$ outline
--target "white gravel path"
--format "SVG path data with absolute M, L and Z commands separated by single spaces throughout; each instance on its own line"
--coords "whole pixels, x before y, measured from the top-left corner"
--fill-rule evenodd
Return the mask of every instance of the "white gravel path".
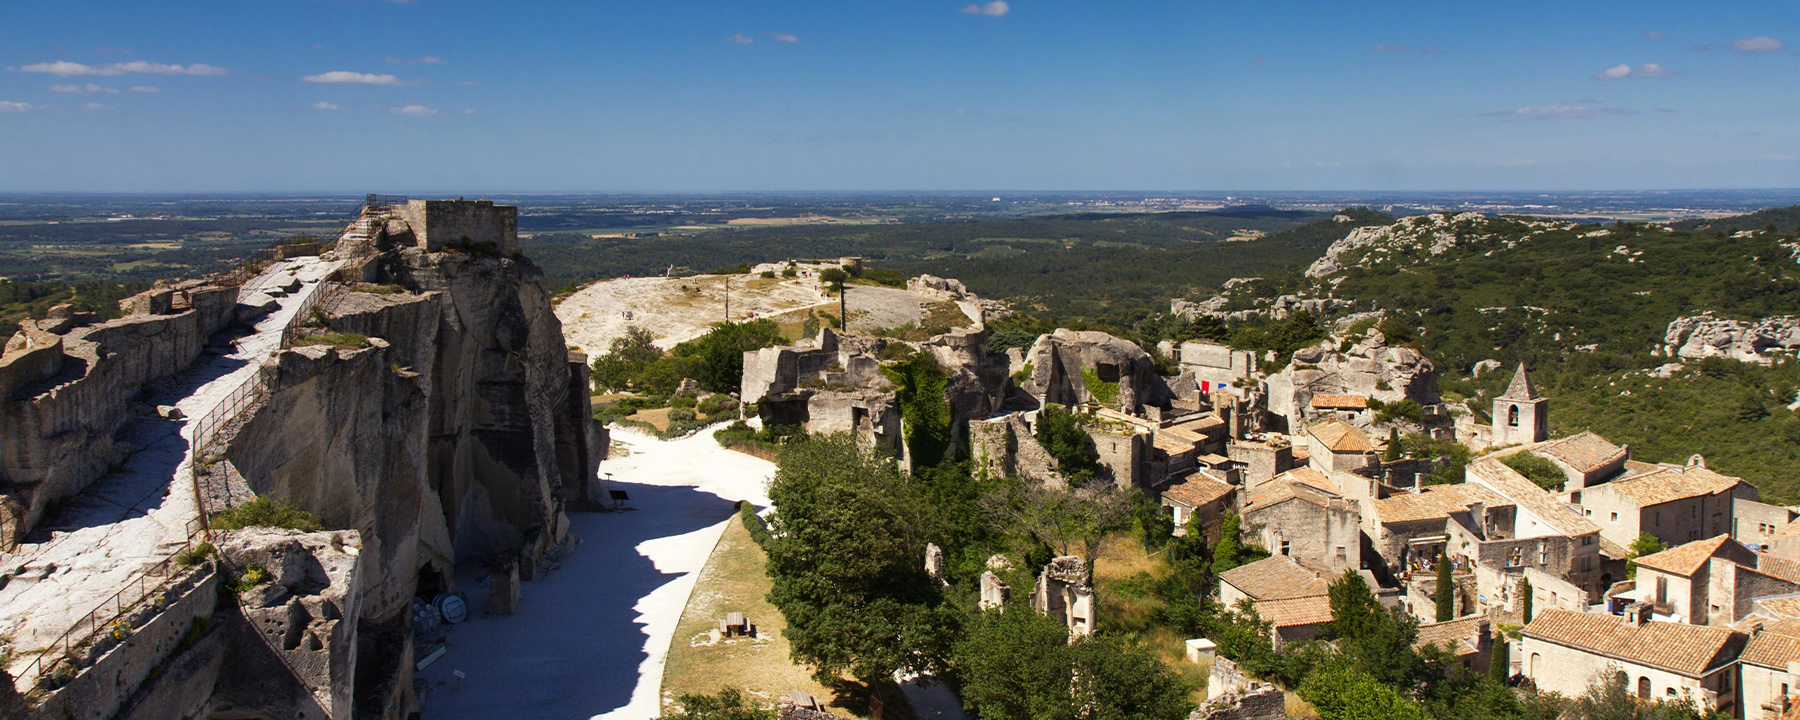
M 612 476 L 608 487 L 627 491 L 633 512 L 572 514 L 571 528 L 583 543 L 548 576 L 522 585 L 523 600 L 516 616 L 502 617 L 481 615 L 487 595 L 478 581 L 480 571 L 458 577 L 476 615 L 450 632 L 451 652 L 420 675 L 433 684 L 425 714 L 427 718 L 605 718 L 609 720 L 646 720 L 659 716 L 661 679 L 674 629 L 705 561 L 742 499 L 764 508 L 774 464 L 717 446 L 708 431 L 684 440 L 661 442 L 643 434 L 614 428 L 612 437 L 630 452 L 604 461 L 601 472 Z M 459 669 L 466 675 L 459 691 L 451 674 Z

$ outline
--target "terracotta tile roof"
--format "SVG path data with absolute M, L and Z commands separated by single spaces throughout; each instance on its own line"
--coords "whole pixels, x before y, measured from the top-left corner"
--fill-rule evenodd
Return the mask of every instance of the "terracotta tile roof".
M 1196 458 L 1197 461 L 1211 466 L 1215 466 L 1224 464 L 1231 461 L 1228 457 L 1216 454 L 1206 454 Z
M 1471 643 L 1471 639 L 1487 632 L 1487 621 L 1480 616 L 1471 616 L 1466 618 L 1437 623 L 1419 625 L 1417 638 L 1413 646 L 1416 649 L 1422 649 L 1428 645 L 1449 645 L 1456 656 L 1472 655 L 1479 653 L 1479 648 Z
M 1327 583 L 1315 572 L 1300 565 L 1288 556 L 1277 555 L 1232 569 L 1222 574 L 1219 578 L 1256 601 L 1327 595 Z
M 1800 661 L 1800 620 L 1784 619 L 1771 623 L 1766 623 L 1759 632 L 1751 636 L 1743 652 L 1739 657 L 1740 661 L 1778 670 L 1785 671 L 1789 662 Z
M 1362 410 L 1368 407 L 1367 397 L 1356 395 L 1314 395 L 1310 401 L 1311 407 L 1321 409 L 1347 409 Z
M 1199 473 L 1188 475 L 1185 481 L 1171 486 L 1162 492 L 1162 496 L 1190 508 L 1200 507 L 1214 502 L 1229 495 L 1235 491 L 1235 487 L 1218 481 Z
M 1760 598 L 1754 601 L 1755 606 L 1761 611 L 1779 619 L 1800 618 L 1800 594 L 1793 594 Z
M 1224 427 L 1225 423 L 1217 414 L 1208 413 L 1197 419 L 1183 422 L 1172 426 L 1168 429 L 1194 433 L 1204 434 L 1208 431 Z
M 1659 552 L 1637 558 L 1634 562 L 1641 567 L 1645 567 L 1689 578 L 1708 563 L 1711 557 L 1737 555 L 1738 560 L 1751 552 L 1726 535 L 1722 534 L 1715 537 L 1691 542 Z M 1740 553 L 1734 553 L 1731 546 L 1735 546 Z
M 1303 446 L 1293 446 L 1291 450 L 1292 459 L 1297 464 L 1304 464 L 1311 459 L 1310 450 Z
M 1617 560 L 1624 560 L 1629 553 L 1628 549 L 1604 537 L 1600 537 L 1599 541 L 1600 547 L 1600 554 L 1608 559 Z
M 1253 604 L 1258 615 L 1276 628 L 1315 625 L 1329 622 L 1333 619 L 1328 596 L 1319 595 L 1302 597 L 1259 601 Z
M 1451 485 L 1426 486 L 1420 493 L 1403 492 L 1372 502 L 1373 512 L 1380 523 L 1402 523 L 1432 520 L 1447 520 L 1452 513 L 1460 511 L 1477 502 L 1493 507 L 1511 504 L 1485 487 L 1476 484 L 1462 483 Z
M 1685 468 L 1658 466 L 1646 472 L 1633 474 L 1592 488 L 1589 492 L 1611 491 L 1631 501 L 1641 508 L 1683 499 L 1728 492 L 1743 481 L 1737 478 L 1727 477 L 1699 467 Z
M 1520 508 L 1540 518 L 1561 534 L 1572 537 L 1590 533 L 1598 533 L 1598 526 L 1554 498 L 1541 488 L 1503 463 L 1496 457 L 1490 456 L 1468 464 L 1468 473 L 1472 480 L 1484 485 Z
M 1542 444 L 1532 449 L 1533 453 L 1561 461 L 1581 473 L 1588 473 L 1602 468 L 1611 463 L 1623 460 L 1627 454 L 1626 450 L 1591 432 L 1584 432 L 1577 435 Z
M 1376 447 L 1361 430 L 1345 422 L 1335 420 L 1308 427 L 1307 433 L 1318 440 L 1329 450 L 1334 453 L 1358 453 L 1373 451 Z
M 1789 582 L 1800 583 L 1800 561 L 1793 560 L 1765 553 L 1756 555 L 1756 569 L 1762 573 Z
M 1696 678 L 1716 665 L 1715 661 L 1742 635 L 1727 628 L 1652 621 L 1642 626 L 1627 625 L 1621 618 L 1607 614 L 1577 612 L 1551 609 L 1539 612 L 1534 620 L 1522 630 L 1525 636 L 1549 641 L 1637 664 L 1659 668 Z
M 1293 499 L 1299 499 L 1322 507 L 1330 499 L 1341 497 L 1339 489 L 1323 474 L 1310 468 L 1298 468 L 1283 473 L 1250 491 L 1246 496 L 1243 510 L 1245 514 Z
M 1171 455 L 1178 455 L 1195 451 L 1197 443 L 1193 440 L 1181 438 L 1168 431 L 1157 431 L 1153 436 L 1153 444 L 1155 448 Z

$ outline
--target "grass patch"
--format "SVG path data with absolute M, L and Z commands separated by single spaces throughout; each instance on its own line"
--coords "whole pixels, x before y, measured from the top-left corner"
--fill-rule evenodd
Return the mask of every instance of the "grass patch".
M 175 554 L 173 560 L 177 566 L 185 568 L 192 567 L 202 562 L 214 553 L 214 546 L 209 542 L 203 542 L 190 546 Z
M 766 556 L 741 521 L 729 523 L 700 575 L 671 642 L 661 688 L 664 698 L 690 694 L 713 694 L 723 687 L 739 688 L 753 696 L 772 699 L 798 688 L 823 699 L 834 695 L 812 679 L 810 669 L 791 662 L 788 642 L 781 634 L 788 626 L 778 610 L 765 600 L 773 584 L 764 571 Z M 758 628 L 758 638 L 734 638 L 713 643 L 709 633 L 728 612 L 743 612 Z
M 293 343 L 294 347 L 323 345 L 335 347 L 341 349 L 355 350 L 369 347 L 368 339 L 365 335 L 354 333 L 326 333 L 318 335 L 303 335 L 295 338 Z
M 214 514 L 208 519 L 213 530 L 233 530 L 254 527 L 270 527 L 314 532 L 323 529 L 322 523 L 317 516 L 295 507 L 289 499 L 277 503 L 264 495 L 249 502 Z

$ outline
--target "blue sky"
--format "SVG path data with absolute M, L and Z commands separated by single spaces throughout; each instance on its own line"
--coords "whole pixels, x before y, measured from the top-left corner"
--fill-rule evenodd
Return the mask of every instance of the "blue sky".
M 477 2 L 470 0 L 281 0 L 165 3 L 68 1 L 11 4 L 0 31 L 0 191 L 369 191 L 1108 190 L 1452 190 L 1800 187 L 1800 5 L 1788 0 L 1709 2 L 1142 2 L 867 0 L 768 2 Z

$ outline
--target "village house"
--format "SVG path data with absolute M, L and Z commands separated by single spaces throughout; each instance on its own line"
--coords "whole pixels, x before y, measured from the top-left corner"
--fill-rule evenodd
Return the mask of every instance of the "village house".
M 1260 617 L 1271 623 L 1272 640 L 1275 646 L 1316 637 L 1322 626 L 1331 620 L 1328 584 L 1322 577 L 1323 569 L 1308 567 L 1290 557 L 1277 555 L 1232 569 L 1220 575 L 1219 600 L 1226 608 L 1235 608 L 1242 599 L 1250 601 Z
M 1623 472 L 1630 455 L 1628 448 L 1615 445 L 1593 432 L 1584 432 L 1573 436 L 1543 442 L 1529 449 L 1532 454 L 1550 461 L 1561 470 L 1567 478 L 1564 493 L 1578 493 L 1583 489 L 1613 478 Z M 1570 501 L 1579 502 L 1578 496 Z
M 1449 539 L 1447 524 L 1453 514 L 1463 513 L 1471 517 L 1465 523 L 1493 529 L 1490 536 L 1498 537 L 1502 528 L 1511 528 L 1513 506 L 1487 488 L 1477 484 L 1462 483 L 1424 487 L 1418 492 L 1402 492 L 1368 502 L 1369 513 L 1364 518 L 1364 528 L 1371 541 L 1371 546 L 1383 561 L 1390 575 L 1397 576 L 1410 572 L 1429 572 Z
M 1364 471 L 1371 467 L 1378 467 L 1380 446 L 1369 438 L 1362 430 L 1341 420 L 1331 420 L 1326 422 L 1307 427 L 1305 437 L 1310 464 L 1316 469 L 1323 473 Z
M 1450 621 L 1422 624 L 1418 628 L 1418 636 L 1414 643 L 1414 649 L 1422 649 L 1428 646 L 1436 646 L 1446 648 L 1465 673 L 1486 673 L 1490 662 L 1492 647 L 1489 621 L 1480 616 L 1472 616 Z
M 1628 461 L 1624 463 L 1628 473 L 1623 477 L 1575 492 L 1571 498 L 1583 508 L 1583 515 L 1597 525 L 1605 539 L 1627 547 L 1642 534 L 1654 535 L 1669 547 L 1733 531 L 1733 508 L 1738 499 L 1756 500 L 1757 489 L 1738 478 L 1726 476 L 1706 469 L 1703 458 L 1696 456 L 1685 465 L 1651 464 Z
M 1357 501 L 1345 497 L 1328 478 L 1311 468 L 1299 468 L 1287 472 L 1245 494 L 1242 517 L 1250 536 L 1273 554 L 1292 557 L 1335 573 L 1361 569 L 1361 516 Z
M 1800 692 L 1800 619 L 1783 619 L 1765 623 L 1754 618 L 1749 629 L 1750 637 L 1739 659 L 1741 703 L 1744 718 L 1784 718 L 1797 704 L 1795 695 Z
M 1174 521 L 1175 535 L 1184 535 L 1191 531 L 1202 531 L 1211 543 L 1217 541 L 1223 514 L 1237 511 L 1238 488 L 1236 482 L 1238 470 L 1222 471 L 1202 469 L 1170 482 L 1160 492 L 1161 505 Z
M 1477 592 L 1491 605 L 1504 604 L 1510 608 L 1515 587 L 1529 566 L 1564 581 L 1586 595 L 1580 602 L 1584 605 L 1602 596 L 1613 579 L 1601 551 L 1599 527 L 1499 460 L 1492 456 L 1469 463 L 1465 474 L 1469 482 L 1486 488 L 1513 508 L 1511 513 L 1483 513 L 1479 519 L 1471 513 L 1454 513 L 1448 526 L 1448 551 L 1454 556 L 1463 556 L 1475 572 Z
M 1800 592 L 1800 562 L 1753 552 L 1727 535 L 1722 534 L 1635 559 L 1637 570 L 1633 590 L 1619 594 L 1621 598 L 1648 603 L 1659 618 L 1691 624 L 1727 626 L 1753 613 L 1755 601 L 1759 598 Z
M 1360 427 L 1367 427 L 1374 419 L 1369 411 L 1368 398 L 1360 395 L 1313 395 L 1309 402 L 1308 420 L 1322 420 L 1335 419 Z
M 1783 533 L 1800 518 L 1800 509 L 1767 504 L 1752 499 L 1736 498 L 1733 503 L 1731 536 L 1753 549 L 1772 551 L 1776 536 Z
M 1647 612 L 1632 611 L 1623 616 L 1551 609 L 1542 611 L 1521 630 L 1522 673 L 1541 690 L 1579 697 L 1597 679 L 1622 675 L 1633 696 L 1646 700 L 1671 700 L 1688 697 L 1702 708 L 1733 714 L 1736 704 L 1736 660 L 1748 637 L 1728 628 L 1650 621 Z

